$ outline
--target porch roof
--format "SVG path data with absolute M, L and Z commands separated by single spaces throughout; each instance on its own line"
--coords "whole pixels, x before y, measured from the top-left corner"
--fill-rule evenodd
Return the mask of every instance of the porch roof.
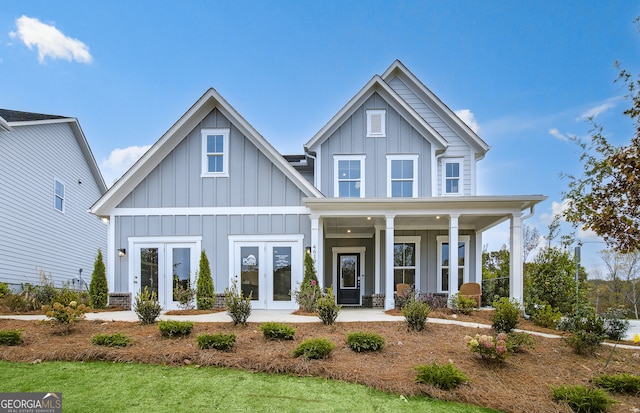
M 458 215 L 460 229 L 483 231 L 501 223 L 515 215 L 519 216 L 528 209 L 533 214 L 535 205 L 548 198 L 543 195 L 525 195 L 523 196 L 472 196 L 417 198 L 307 198 L 303 200 L 311 215 L 325 219 L 325 227 L 331 227 L 331 232 L 340 233 L 351 229 L 354 233 L 361 232 L 366 228 L 372 228 L 378 225 L 384 225 L 384 219 L 388 216 L 395 216 L 394 226 L 399 229 L 448 229 L 448 216 Z

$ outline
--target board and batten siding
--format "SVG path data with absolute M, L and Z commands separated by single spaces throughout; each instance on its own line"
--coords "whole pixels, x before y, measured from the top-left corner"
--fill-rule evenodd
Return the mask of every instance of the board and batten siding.
M 69 123 L 53 123 L 51 124 L 16 126 L 10 131 L 0 133 L 0 281 L 16 286 L 23 283 L 40 283 L 40 273 L 52 278 L 57 288 L 77 277 L 81 268 L 84 280 L 90 282 L 94 261 L 100 247 L 106 259 L 108 226 L 87 211 L 101 194 Z M 54 207 L 54 178 L 65 184 L 64 213 L 57 211 Z
M 301 207 L 304 194 L 286 175 L 227 119 L 215 108 L 201 123 L 199 127 L 194 128 L 176 147 L 120 204 L 116 211 L 124 208 L 145 211 L 138 214 L 117 213 L 114 220 L 114 249 L 127 248 L 130 237 L 157 237 L 202 236 L 201 248 L 206 251 L 211 267 L 215 290 L 220 293 L 228 286 L 231 268 L 229 261 L 229 235 L 304 234 L 305 245 L 309 245 L 311 224 L 307 213 L 274 212 L 273 207 Z M 209 128 L 229 128 L 229 177 L 201 177 L 202 141 L 201 130 Z M 127 292 L 129 287 L 129 278 L 136 274 L 129 274 L 128 261 L 134 252 L 122 258 L 115 257 L 114 278 L 114 292 Z M 235 214 L 228 209 L 235 207 L 255 207 L 255 212 L 244 210 Z M 272 208 L 268 214 L 260 212 L 262 207 Z M 171 213 L 163 214 L 162 208 L 171 208 Z M 175 213 L 176 208 L 180 210 L 180 214 Z
M 355 110 L 353 114 L 344 121 L 333 134 L 320 143 L 320 148 L 309 148 L 313 151 L 319 151 L 321 166 L 321 191 L 329 197 L 336 197 L 334 190 L 334 155 L 365 155 L 365 198 L 387 198 L 387 155 L 418 155 L 418 197 L 431 196 L 431 144 L 418 132 L 378 94 L 374 93 L 365 103 Z M 386 109 L 386 137 L 366 137 L 366 109 Z
M 473 160 L 472 151 L 468 143 L 463 139 L 430 107 L 409 87 L 398 77 L 394 77 L 387 82 L 398 95 L 399 95 L 429 124 L 447 141 L 449 145 L 444 156 L 450 158 L 463 158 L 463 195 L 474 195 L 472 179 Z M 442 194 L 442 164 L 440 161 L 437 167 L 437 194 Z

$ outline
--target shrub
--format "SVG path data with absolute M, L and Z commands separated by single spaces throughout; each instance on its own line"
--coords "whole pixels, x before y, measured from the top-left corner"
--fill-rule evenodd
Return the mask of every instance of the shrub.
M 215 291 L 208 258 L 205 251 L 202 249 L 199 264 L 199 270 L 196 285 L 196 304 L 198 309 L 208 310 L 213 308 L 215 303 Z
M 194 326 L 194 322 L 188 321 L 184 321 L 169 320 L 165 321 L 160 321 L 158 325 L 160 333 L 164 337 L 170 338 L 177 337 L 185 336 L 190 335 L 192 331 Z
M 502 297 L 494 302 L 493 304 L 495 311 L 492 317 L 493 327 L 497 332 L 501 332 L 508 333 L 518 326 L 520 311 L 520 305 L 518 301 L 514 299 L 510 299 L 506 297 Z
M 416 382 L 424 384 L 429 384 L 444 390 L 449 390 L 455 388 L 461 384 L 470 381 L 466 374 L 457 368 L 451 363 L 440 365 L 434 363 L 430 365 L 426 364 L 415 367 L 417 371 Z
M 195 297 L 196 292 L 192 287 L 191 289 L 190 280 L 186 280 L 186 284 L 178 282 L 177 277 L 174 279 L 173 294 L 173 299 L 178 302 L 178 306 L 182 309 L 186 310 L 194 308 L 193 302 Z
M 85 291 L 79 291 L 72 289 L 66 284 L 62 289 L 58 291 L 55 301 L 59 302 L 64 305 L 67 305 L 73 301 L 75 301 L 80 304 L 90 306 L 90 297 L 89 292 Z
M 263 333 L 264 339 L 287 340 L 293 340 L 296 330 L 292 327 L 281 323 L 271 322 L 266 322 L 261 325 L 261 329 Z
M 103 261 L 103 256 L 101 251 L 99 248 L 95 261 L 91 281 L 89 288 L 90 302 L 91 307 L 97 309 L 105 308 L 107 306 L 108 298 L 108 289 L 105 268 Z
M 227 308 L 227 312 L 232 319 L 235 325 L 242 324 L 240 325 L 246 326 L 249 317 L 251 313 L 251 299 L 252 293 L 250 293 L 248 297 L 244 297 L 242 290 L 238 290 L 236 281 L 234 280 L 230 288 L 225 288 L 225 303 Z
M 613 340 L 618 341 L 622 340 L 625 336 L 629 328 L 629 321 L 625 319 L 625 315 L 624 310 L 620 309 L 610 308 L 605 311 L 602 317 L 604 322 L 605 333 L 609 339 Z
M 50 318 L 51 325 L 62 327 L 66 332 L 70 332 L 75 324 L 76 323 L 85 317 L 85 313 L 91 309 L 83 304 L 78 304 L 74 300 L 66 306 L 58 302 L 54 302 L 51 306 L 46 305 L 42 307 L 42 309 L 46 316 Z
M 336 300 L 331 287 L 329 287 L 323 295 L 317 300 L 316 307 L 317 312 L 319 317 L 325 325 L 332 325 L 335 321 L 342 306 L 336 304 Z
M 491 362 L 503 362 L 508 355 L 507 342 L 509 337 L 504 333 L 500 333 L 495 337 L 488 335 L 482 335 L 476 334 L 475 337 L 466 336 L 465 339 L 467 345 L 473 353 L 479 354 L 483 360 Z
M 506 342 L 507 349 L 510 354 L 523 352 L 525 348 L 532 349 L 535 347 L 535 341 L 532 335 L 527 333 L 521 332 L 511 332 L 506 334 L 508 338 Z
M 592 313 L 585 317 L 578 316 L 574 316 L 568 324 L 571 328 L 569 336 L 565 338 L 566 343 L 579 355 L 593 355 L 602 342 L 606 337 L 603 319 Z
M 428 305 L 431 310 L 448 308 L 448 301 L 446 295 L 440 294 L 418 294 L 419 300 L 424 302 Z
M 28 311 L 32 310 L 31 306 L 29 302 L 25 300 L 24 296 L 21 294 L 9 294 L 3 298 L 2 301 L 7 310 L 11 312 L 21 312 Z
M 137 294 L 134 300 L 134 304 L 133 308 L 139 319 L 142 325 L 146 325 L 153 324 L 161 313 L 162 308 L 158 301 L 157 296 L 155 292 L 149 292 L 148 287 L 145 287 L 143 291 Z
M 322 296 L 321 291 L 318 285 L 316 280 L 310 280 L 308 281 L 304 281 L 300 286 L 299 290 L 296 290 L 294 294 L 296 302 L 300 307 L 304 311 L 308 313 L 316 312 L 316 308 L 318 299 Z
M 477 301 L 459 294 L 454 294 L 451 298 L 451 306 L 454 311 L 460 313 L 467 315 L 472 314 L 476 309 Z
M 0 345 L 13 346 L 19 345 L 22 341 L 21 334 L 21 330 L 0 330 Z
M 122 333 L 116 333 L 112 334 L 98 334 L 93 336 L 91 340 L 92 344 L 97 345 L 111 347 L 125 347 L 131 343 L 132 339 L 126 335 Z
M 385 342 L 384 338 L 379 335 L 375 333 L 357 332 L 348 333 L 347 338 L 347 343 L 349 347 L 353 350 L 357 352 L 376 351 L 380 350 L 385 347 Z
M 556 308 L 545 304 L 536 309 L 532 316 L 532 320 L 534 324 L 541 327 L 555 329 L 557 328 L 562 316 L 561 312 Z
M 214 349 L 222 351 L 228 351 L 232 349 L 235 344 L 236 340 L 236 334 L 225 334 L 219 333 L 217 334 L 201 334 L 197 336 L 197 342 L 200 349 Z
M 322 359 L 326 358 L 335 346 L 332 342 L 327 339 L 323 338 L 317 339 L 309 339 L 304 341 L 297 346 L 293 353 L 294 357 L 299 357 L 301 356 L 307 359 Z
M 414 296 L 415 298 L 416 293 L 414 284 L 410 286 L 412 287 L 404 289 L 401 293 L 397 294 L 395 298 L 395 302 L 396 308 L 398 308 L 402 309 L 406 304 L 409 298 L 409 297 Z
M 12 292 L 7 283 L 1 282 L 0 283 L 0 298 L 3 298 L 8 295 L 12 293 Z
M 616 393 L 624 393 L 632 395 L 640 395 L 640 376 L 626 373 L 620 373 L 622 374 L 610 375 L 604 375 L 594 378 L 593 381 L 596 385 L 608 391 Z
M 556 388 L 552 387 L 553 395 L 553 400 L 566 402 L 573 411 L 577 413 L 592 413 L 605 412 L 615 401 L 608 396 L 603 390 L 578 385 L 574 386 L 567 386 L 563 385 Z
M 428 316 L 431 310 L 429 306 L 425 302 L 417 300 L 415 296 L 411 295 L 402 309 L 402 312 L 409 330 L 416 331 L 420 331 L 424 330 Z

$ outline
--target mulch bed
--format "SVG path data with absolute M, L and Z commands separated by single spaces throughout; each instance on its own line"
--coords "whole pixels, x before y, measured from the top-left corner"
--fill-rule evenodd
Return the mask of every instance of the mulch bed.
M 594 357 L 579 357 L 559 339 L 548 339 L 536 335 L 536 349 L 510 356 L 502 366 L 488 364 L 479 359 L 466 348 L 464 337 L 490 331 L 451 325 L 428 324 L 423 332 L 408 332 L 404 322 L 375 322 L 339 323 L 333 326 L 311 323 L 292 324 L 296 329 L 295 341 L 265 341 L 258 323 L 251 323 L 246 327 L 235 326 L 231 323 L 196 323 L 191 337 L 175 339 L 161 338 L 157 325 L 143 326 L 136 323 L 120 322 L 81 321 L 70 335 L 59 334 L 43 322 L 0 319 L 0 330 L 19 329 L 23 331 L 24 344 L 14 347 L 0 347 L 0 359 L 18 362 L 48 361 L 53 360 L 86 361 L 95 360 L 173 365 L 221 366 L 246 370 L 331 378 L 361 384 L 384 391 L 405 395 L 428 395 L 439 399 L 454 400 L 493 408 L 507 412 L 570 412 L 569 407 L 552 402 L 550 386 L 587 384 L 596 375 L 624 372 L 636 374 L 640 371 L 640 350 L 616 349 L 606 370 L 605 364 L 612 351 L 611 347 L 603 346 Z M 415 366 L 420 364 L 445 363 L 451 361 L 471 378 L 471 382 L 451 391 L 443 391 L 431 386 L 415 383 Z M 290 354 L 302 340 L 320 337 L 329 338 L 337 345 L 328 359 L 318 361 L 295 358 Z M 346 334 L 355 331 L 377 332 L 386 339 L 386 347 L 378 353 L 355 353 L 346 344 Z M 236 333 L 237 341 L 233 351 L 199 350 L 195 338 L 200 333 Z M 94 334 L 122 332 L 133 338 L 135 343 L 125 348 L 109 348 L 92 345 L 90 341 Z M 612 408 L 611 412 L 630 412 L 633 407 L 640 407 L 640 397 L 616 396 L 620 403 Z M 487 315 L 473 315 L 473 322 Z

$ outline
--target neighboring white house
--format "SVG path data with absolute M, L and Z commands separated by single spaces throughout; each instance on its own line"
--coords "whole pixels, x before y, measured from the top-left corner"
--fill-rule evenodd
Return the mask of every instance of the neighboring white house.
M 477 179 L 476 164 L 490 148 L 398 60 L 382 75 L 373 77 L 327 124 L 304 145 L 304 155 L 282 156 L 214 89 L 209 89 L 90 210 L 109 221 L 108 281 L 111 293 L 138 293 L 143 286 L 155 290 L 164 308 L 174 308 L 173 287 L 196 277 L 200 250 L 205 250 L 210 260 L 216 292 L 222 292 L 235 278 L 245 292 L 252 292 L 254 308 L 297 308 L 292 292 L 302 279 L 304 251 L 313 255 L 322 286 L 334 286 L 338 304 L 359 306 L 382 302 L 386 309 L 394 306 L 394 293 L 397 283 L 413 284 L 421 292 L 456 293 L 463 282 L 481 282 L 482 233 L 507 219 L 511 224 L 511 255 L 510 296 L 523 299 L 522 252 L 522 220 L 533 214 L 534 205 L 547 198 L 541 195 L 505 196 L 476 196 Z
M 89 282 L 97 252 L 99 248 L 106 252 L 108 226 L 89 211 L 91 204 L 107 190 L 100 172 L 77 119 L 60 116 L 0 109 L 0 282 L 5 282 L 16 288 L 25 283 L 39 284 L 42 276 L 50 277 L 58 287 L 79 277 L 82 268 L 84 281 Z

